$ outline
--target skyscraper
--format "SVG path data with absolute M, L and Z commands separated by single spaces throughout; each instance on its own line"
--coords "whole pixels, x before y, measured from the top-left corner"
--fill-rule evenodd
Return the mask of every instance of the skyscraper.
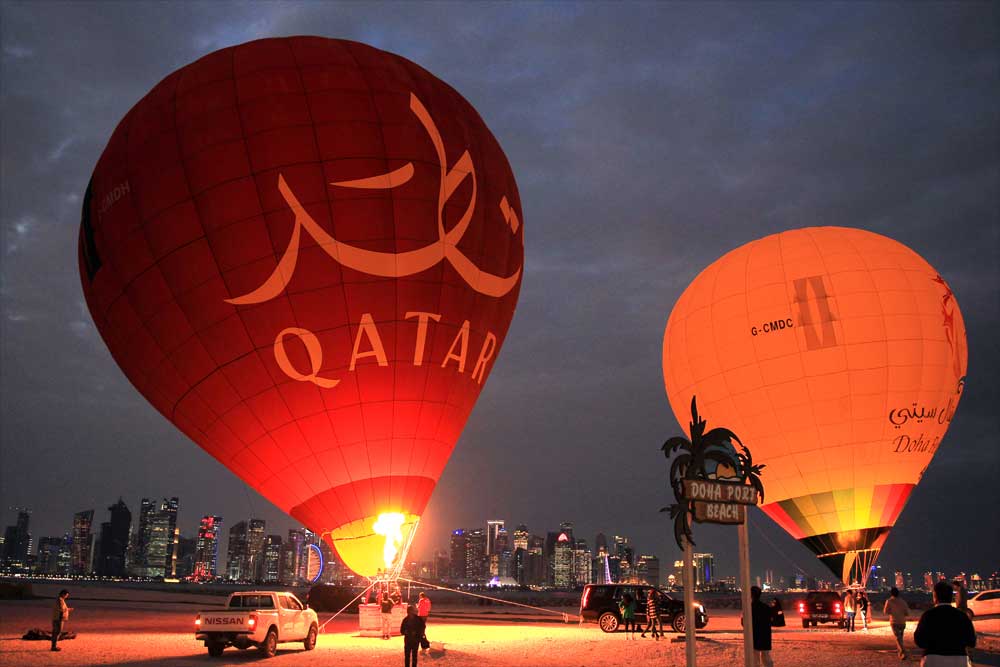
M 3 565 L 10 569 L 23 569 L 28 567 L 29 557 L 32 541 L 29 527 L 30 517 L 30 510 L 22 508 L 14 508 L 17 512 L 17 517 L 15 525 L 7 527 L 4 534 L 3 553 Z
M 658 557 L 651 555 L 640 555 L 636 564 L 636 575 L 639 581 L 648 585 L 659 587 L 660 579 L 660 563 Z
M 696 590 L 702 590 L 714 581 L 714 558 L 713 554 L 707 553 L 693 553 L 693 561 L 695 573 L 695 586 Z
M 74 575 L 87 575 L 91 573 L 93 568 L 92 558 L 93 554 L 93 537 L 92 528 L 94 509 L 78 512 L 74 515 L 71 548 L 71 560 L 70 573 Z
M 163 498 L 159 503 L 154 499 L 142 498 L 138 526 L 133 540 L 130 570 L 134 576 L 154 578 L 173 577 L 176 571 L 176 546 L 179 535 L 176 527 L 179 502 L 177 496 L 169 499 Z
M 559 532 L 553 546 L 553 573 L 552 580 L 555 587 L 559 589 L 568 589 L 573 587 L 573 544 L 571 536 L 564 532 Z
M 484 529 L 475 529 L 466 533 L 466 546 L 465 561 L 466 577 L 474 582 L 483 583 L 487 580 L 488 563 L 486 555 L 486 535 Z
M 504 520 L 497 519 L 487 520 L 486 545 L 486 555 L 494 555 L 498 553 L 496 542 L 498 533 L 503 530 L 505 525 Z
M 236 582 L 248 580 L 248 566 L 249 554 L 247 534 L 247 521 L 239 521 L 230 528 L 227 555 L 227 579 Z
M 521 549 L 528 550 L 528 541 L 530 534 L 525 524 L 519 524 L 515 530 L 513 535 L 514 537 L 514 542 L 513 546 L 515 550 L 519 548 Z
M 468 540 L 464 529 L 456 529 L 452 531 L 450 542 L 450 570 L 449 575 L 454 580 L 463 580 L 467 578 L 466 559 L 467 544 Z
M 64 550 L 67 550 L 68 546 L 64 537 L 41 537 L 38 542 L 37 556 L 35 564 L 35 570 L 40 574 L 53 576 L 56 575 L 64 575 L 68 573 L 61 570 L 61 556 Z
M 131 529 L 131 512 L 120 497 L 118 502 L 108 508 L 110 515 L 110 521 L 102 523 L 97 561 L 94 569 L 99 576 L 120 578 L 126 576 L 126 561 Z
M 281 575 L 282 538 L 278 535 L 267 535 L 264 541 L 263 552 L 263 561 L 261 570 L 262 574 L 261 580 L 265 583 L 279 583 Z
M 263 577 L 262 562 L 263 564 L 263 552 L 266 528 L 266 522 L 262 519 L 251 518 L 248 523 L 247 534 L 248 556 L 248 580 L 261 581 Z
M 194 571 L 191 578 L 202 581 L 214 579 L 217 575 L 218 547 L 219 537 L 222 530 L 223 518 L 219 516 L 207 515 L 201 519 L 196 548 Z
M 592 567 L 593 563 L 593 557 L 591 552 L 587 548 L 585 539 L 576 539 L 574 547 L 574 569 L 573 582 L 575 587 L 583 586 L 590 583 L 594 583 L 594 575 Z

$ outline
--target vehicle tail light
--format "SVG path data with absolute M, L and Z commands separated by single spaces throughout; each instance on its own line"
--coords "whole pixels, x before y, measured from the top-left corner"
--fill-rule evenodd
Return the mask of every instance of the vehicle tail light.
M 195 619 L 194 622 L 196 629 L 201 627 L 201 621 L 200 614 L 198 614 Z
M 839 603 L 834 603 L 834 611 L 836 612 L 840 612 L 841 610 L 841 604 Z
M 248 620 L 248 624 L 249 628 L 253 629 L 256 627 L 257 621 L 257 617 L 255 614 L 251 614 Z
M 589 587 L 585 587 L 581 603 L 581 610 L 586 609 L 590 594 L 592 589 Z
M 801 601 L 798 605 L 798 611 L 802 614 L 805 610 L 805 603 Z

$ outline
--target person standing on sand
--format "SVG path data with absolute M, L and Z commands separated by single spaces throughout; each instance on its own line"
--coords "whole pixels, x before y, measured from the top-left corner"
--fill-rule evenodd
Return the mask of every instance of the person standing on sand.
M 381 614 L 381 620 L 382 638 L 386 640 L 390 638 L 390 632 L 392 612 L 394 605 L 394 601 L 386 588 L 380 594 L 379 602 Z
M 634 639 L 635 627 L 635 613 L 636 605 L 634 600 L 630 594 L 626 593 L 623 597 L 619 607 L 626 635 L 626 639 L 630 638 L 629 634 L 631 630 L 631 638 Z
M 67 604 L 66 600 L 69 596 L 69 590 L 63 589 L 59 593 L 53 609 L 52 624 L 51 651 L 62 651 L 57 645 L 64 623 L 68 621 L 69 615 L 72 610 Z
M 868 621 L 870 605 L 865 589 L 861 589 L 858 593 L 857 603 L 858 611 L 861 617 L 864 631 L 868 631 Z
M 754 664 L 758 667 L 773 667 L 773 662 L 771 657 L 772 643 L 772 609 L 761 600 L 762 591 L 758 586 L 752 586 L 750 590 L 751 598 L 751 617 L 754 655 Z
M 426 627 L 431 609 L 431 601 L 425 592 L 420 592 L 417 607 L 417 616 L 422 619 L 424 628 L 424 634 L 421 638 L 420 643 L 422 652 L 426 653 L 429 648 L 429 642 L 426 637 Z
M 843 606 L 845 617 L 845 628 L 847 632 L 855 632 L 856 601 L 852 590 L 846 590 L 843 601 Z
M 404 667 L 417 667 L 418 655 L 418 649 L 425 631 L 423 620 L 417 614 L 417 609 L 412 605 L 408 605 L 407 610 L 407 615 L 402 622 L 400 628 L 400 633 L 404 639 Z
M 951 606 L 953 594 L 952 586 L 946 581 L 941 580 L 936 583 L 933 590 L 935 606 L 923 613 L 914 632 L 914 641 L 917 646 L 924 649 L 924 656 L 920 667 L 968 667 L 969 663 L 968 651 L 976 646 L 976 634 L 972 622 L 964 612 Z
M 893 587 L 890 592 L 890 596 L 886 601 L 884 607 L 884 613 L 889 616 L 890 624 L 897 646 L 900 660 L 907 660 L 907 653 L 904 646 L 904 634 L 906 622 L 909 611 L 907 603 L 899 596 L 899 592 L 897 588 Z

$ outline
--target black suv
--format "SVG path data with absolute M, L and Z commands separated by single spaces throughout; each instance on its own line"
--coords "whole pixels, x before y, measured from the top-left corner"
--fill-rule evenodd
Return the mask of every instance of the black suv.
M 618 629 L 622 622 L 619 605 L 625 594 L 629 594 L 636 603 L 636 621 L 645 626 L 647 622 L 646 610 L 647 596 L 654 587 L 646 585 L 620 584 L 590 584 L 585 586 L 581 597 L 580 616 L 584 621 L 597 623 L 604 632 L 612 633 Z M 676 632 L 685 632 L 684 602 L 671 597 L 663 591 L 659 591 L 658 609 L 663 627 L 671 626 Z M 703 606 L 696 603 L 695 616 L 697 630 L 707 626 L 708 617 Z
M 797 605 L 803 628 L 807 628 L 811 624 L 814 628 L 819 623 L 836 623 L 839 627 L 843 627 L 845 618 L 842 601 L 839 595 L 833 591 L 808 591 L 805 601 L 799 601 Z

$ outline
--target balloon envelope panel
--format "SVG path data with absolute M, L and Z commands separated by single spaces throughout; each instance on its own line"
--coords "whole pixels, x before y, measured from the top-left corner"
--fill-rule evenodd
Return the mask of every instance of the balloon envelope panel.
M 967 353 L 964 323 L 953 294 L 939 274 L 915 252 L 892 239 L 859 229 L 824 227 L 794 230 L 753 241 L 725 255 L 705 269 L 681 295 L 666 325 L 663 347 L 663 371 L 670 404 L 680 423 L 687 423 L 692 394 L 710 425 L 731 428 L 753 452 L 754 460 L 765 464 L 766 514 L 812 550 L 844 581 L 864 578 L 908 498 L 940 444 L 963 390 Z
M 517 187 L 503 151 L 475 110 L 453 89 L 411 61 L 358 43 L 312 36 L 260 40 L 215 52 L 169 75 L 130 110 L 114 132 L 95 169 L 85 199 L 80 238 L 81 275 L 88 306 L 117 363 L 144 396 L 187 435 L 279 507 L 336 544 L 351 569 L 368 576 L 380 568 L 383 537 L 371 532 L 381 513 L 407 516 L 405 536 L 413 531 L 503 343 L 518 296 L 523 258 L 523 225 Z

